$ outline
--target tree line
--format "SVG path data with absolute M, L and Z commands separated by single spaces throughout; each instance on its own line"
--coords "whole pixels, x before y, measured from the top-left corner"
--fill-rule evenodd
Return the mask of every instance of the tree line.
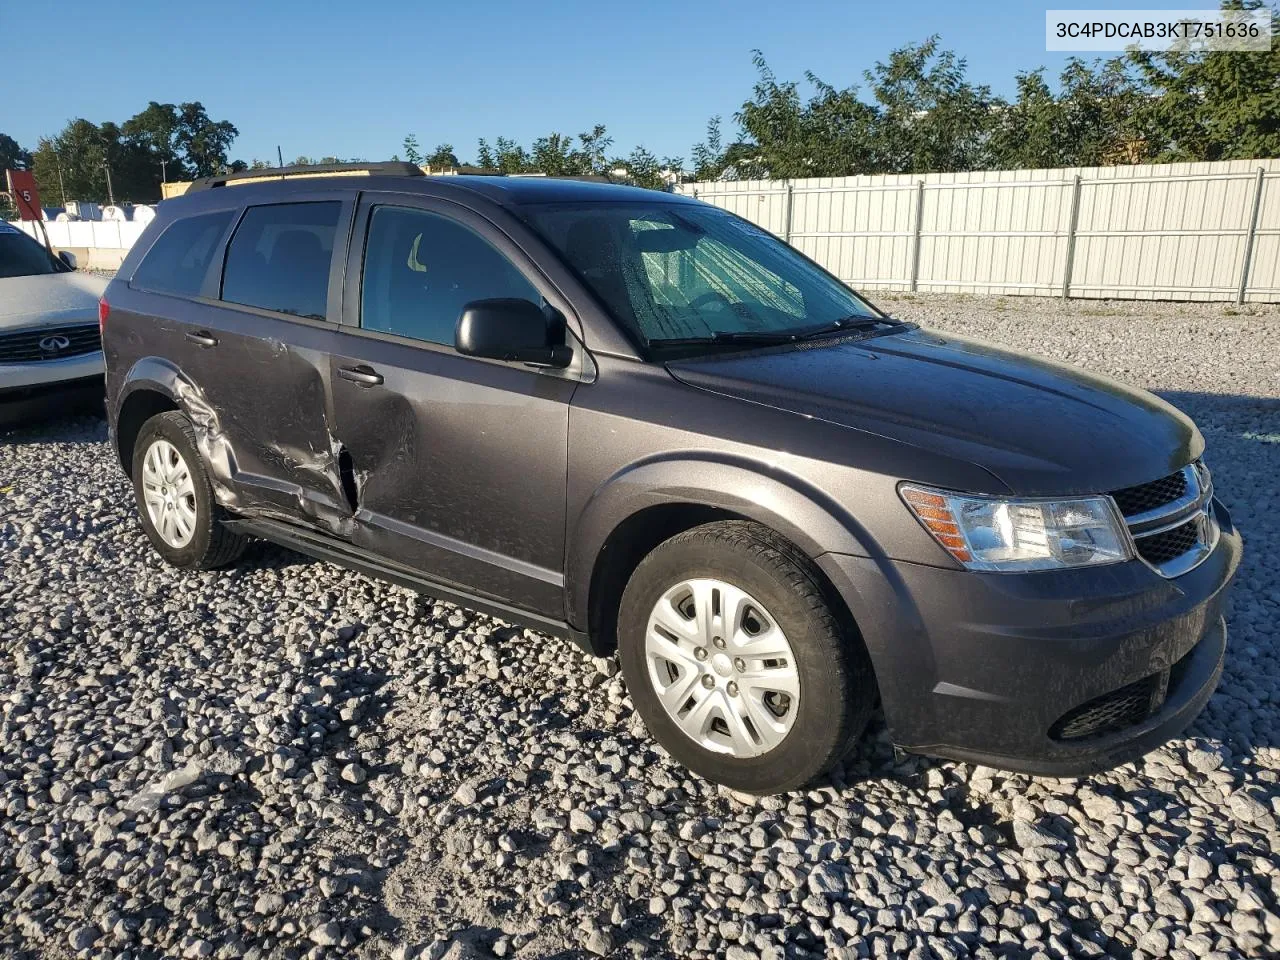
M 1280 43 L 1265 52 L 1132 52 L 1099 61 L 1069 60 L 1052 85 L 1043 68 L 1017 73 L 1013 98 L 1003 98 L 969 78 L 966 61 L 935 37 L 897 49 L 862 73 L 863 85 L 835 86 L 806 71 L 801 81 L 778 79 L 760 50 L 753 53 L 757 81 L 727 130 L 721 116 L 710 119 L 705 139 L 691 148 L 691 159 L 656 156 L 642 145 L 620 153 L 603 123 L 575 136 L 553 131 L 526 146 L 508 137 L 479 138 L 473 160 L 463 161 L 447 141 L 427 151 L 412 133 L 402 143 L 403 159 L 435 168 L 474 167 L 486 172 L 608 176 L 652 188 L 687 179 L 786 178 L 1280 157 Z M 75 119 L 29 152 L 0 132 L 0 168 L 33 169 L 46 205 L 74 199 L 158 200 L 161 182 L 273 166 L 271 162 L 231 160 L 228 153 L 239 131 L 231 122 L 212 120 L 201 103 L 154 103 L 122 124 Z M 1258 9 L 1264 0 L 1226 0 L 1224 8 Z M 340 162 L 338 157 L 300 157 L 296 164 Z M 1280 36 L 1280 14 L 1272 11 L 1273 35 Z
M 0 168 L 33 169 L 45 205 L 56 206 L 72 200 L 156 202 L 160 197 L 160 183 L 165 180 L 184 180 L 215 174 L 235 165 L 227 154 L 239 131 L 231 122 L 213 120 L 199 101 L 176 104 L 151 101 L 146 108 L 122 123 L 98 123 L 82 118 L 73 119 L 56 135 L 40 138 L 33 151 L 24 150 L 10 137 L 0 132 Z

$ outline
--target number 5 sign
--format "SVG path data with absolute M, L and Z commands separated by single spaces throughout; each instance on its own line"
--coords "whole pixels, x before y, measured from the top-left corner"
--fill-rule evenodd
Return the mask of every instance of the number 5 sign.
M 29 171 L 6 170 L 9 193 L 19 212 L 20 219 L 26 221 L 43 221 L 43 213 L 40 203 L 38 188 L 33 173 Z

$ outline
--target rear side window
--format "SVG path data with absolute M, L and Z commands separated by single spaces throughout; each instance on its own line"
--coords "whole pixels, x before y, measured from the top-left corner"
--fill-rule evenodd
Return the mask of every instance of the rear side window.
M 471 229 L 439 215 L 406 208 L 379 206 L 374 209 L 367 240 L 362 288 L 361 327 L 451 346 L 455 343 L 455 328 L 464 305 L 472 300 L 492 298 L 519 298 L 541 303 L 540 293 L 509 260 Z
M 222 300 L 314 319 L 326 320 L 328 286 L 334 241 L 341 205 L 335 201 L 269 205 L 248 208 L 229 245 L 223 272 Z
M 218 242 L 231 222 L 233 211 L 228 210 L 180 219 L 170 224 L 152 246 L 133 274 L 130 286 L 156 292 L 182 296 L 193 296 L 199 293 L 207 271 L 217 251 Z

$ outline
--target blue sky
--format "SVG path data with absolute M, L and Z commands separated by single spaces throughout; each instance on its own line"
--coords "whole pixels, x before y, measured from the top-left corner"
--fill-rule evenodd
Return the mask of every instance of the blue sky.
M 61 41 L 7 43 L 3 65 L 8 91 L 0 101 L 0 130 L 29 148 L 73 117 L 121 122 L 152 101 L 201 100 L 213 118 L 230 120 L 241 130 L 232 157 L 273 159 L 279 143 L 287 161 L 300 154 L 383 159 L 399 151 L 404 134 L 414 132 L 425 147 L 450 141 L 463 161 L 474 159 L 477 137 L 511 136 L 524 143 L 553 130 L 573 134 L 605 122 L 619 149 L 642 143 L 656 154 L 688 157 L 711 115 L 722 114 L 727 132 L 755 77 L 749 51 L 759 47 L 780 79 L 800 79 L 806 69 L 838 87 L 861 81 L 861 72 L 895 47 L 940 33 L 945 44 L 969 60 L 970 77 L 1008 95 L 1016 71 L 1043 65 L 1055 73 L 1065 57 L 1044 50 L 1044 10 L 1072 3 L 846 2 L 603 2 L 390 2 L 386 0 L 230 0 L 185 16 L 171 0 L 61 0 L 56 5 Z M 1159 7 L 1162 3 L 1125 0 L 1123 8 Z M 20 17 L 7 23 L 20 34 Z M 1074 4 L 1105 7 L 1104 0 Z

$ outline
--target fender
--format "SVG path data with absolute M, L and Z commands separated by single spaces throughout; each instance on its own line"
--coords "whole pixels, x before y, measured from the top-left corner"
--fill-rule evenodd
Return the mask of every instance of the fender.
M 648 507 L 675 504 L 687 504 L 721 509 L 759 522 L 782 534 L 813 559 L 829 552 L 885 560 L 885 553 L 846 507 L 795 475 L 759 462 L 724 453 L 669 453 L 629 464 L 604 481 L 589 497 L 568 540 L 566 579 L 566 610 L 569 622 L 580 626 L 587 623 L 592 575 L 601 549 L 620 524 Z
M 200 389 L 173 362 L 152 356 L 138 359 L 122 379 L 109 415 L 113 436 L 117 428 L 119 415 L 129 397 L 140 390 L 149 390 L 166 396 L 190 419 L 195 428 L 198 448 L 205 461 L 216 500 L 225 507 L 235 505 L 236 499 L 231 486 L 236 470 L 234 454 L 226 438 L 216 413 Z

